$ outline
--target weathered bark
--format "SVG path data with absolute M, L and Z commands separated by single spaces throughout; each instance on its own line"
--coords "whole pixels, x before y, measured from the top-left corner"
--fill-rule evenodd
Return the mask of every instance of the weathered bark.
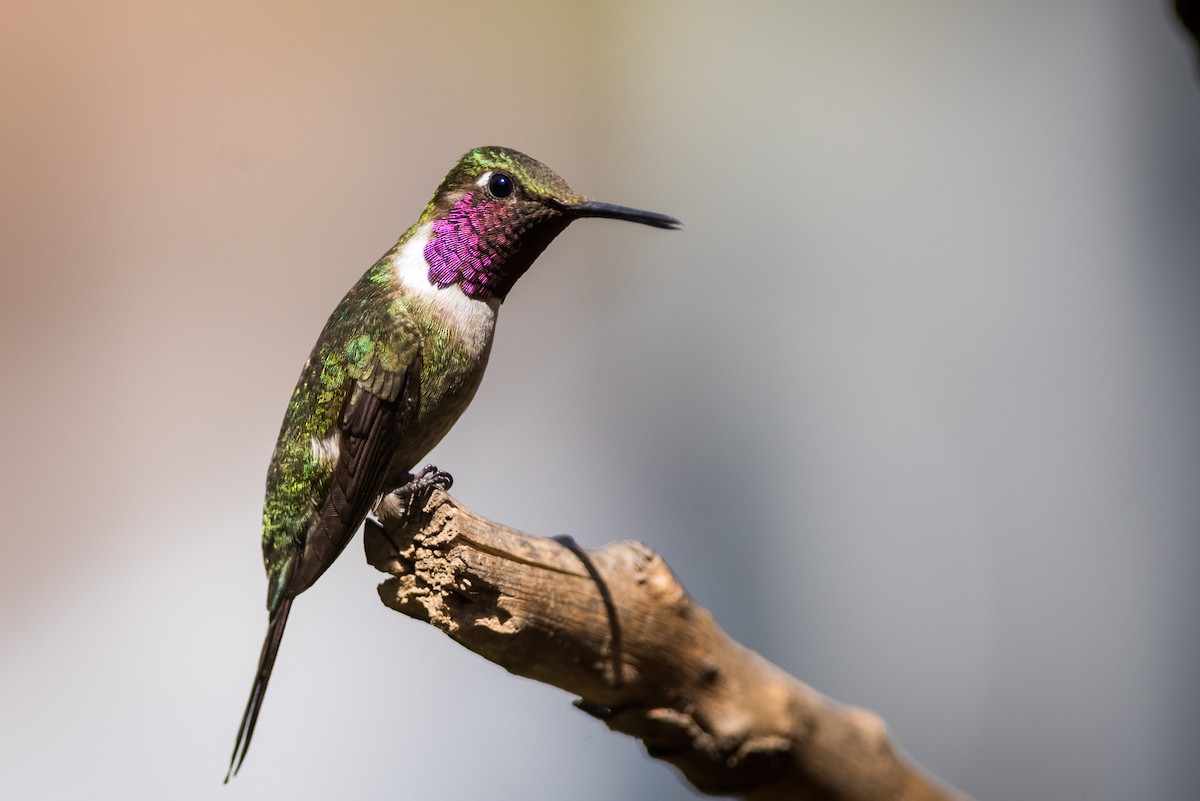
M 642 739 L 650 755 L 673 764 L 701 792 L 756 799 L 936 800 L 965 798 L 927 778 L 896 751 L 879 716 L 833 702 L 726 636 L 706 610 L 694 602 L 662 559 L 639 542 L 618 542 L 587 553 L 570 542 L 531 536 L 480 518 L 439 490 L 403 507 L 390 497 L 379 511 L 383 525 L 368 523 L 365 540 L 368 562 L 393 576 L 379 586 L 380 597 L 388 607 L 437 626 L 461 644 L 514 673 L 557 686 L 579 696 L 578 706 L 604 721 L 611 729 Z

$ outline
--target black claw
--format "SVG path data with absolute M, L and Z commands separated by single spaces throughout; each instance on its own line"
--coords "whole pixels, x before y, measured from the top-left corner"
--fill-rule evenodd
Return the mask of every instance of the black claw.
M 443 491 L 448 491 L 453 484 L 453 476 L 447 472 L 442 471 L 433 465 L 427 465 L 417 474 L 411 477 L 407 483 L 392 490 L 392 494 L 402 498 L 409 497 L 438 487 Z
M 452 487 L 454 479 L 450 473 L 439 470 L 435 465 L 428 465 L 423 468 L 419 477 L 428 481 L 430 486 L 437 486 L 443 491 L 447 491 Z

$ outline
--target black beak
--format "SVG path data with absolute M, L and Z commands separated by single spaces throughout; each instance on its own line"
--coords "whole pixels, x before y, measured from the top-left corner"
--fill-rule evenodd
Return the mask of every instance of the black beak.
M 572 205 L 558 204 L 562 210 L 577 217 L 609 218 L 634 222 L 665 229 L 677 229 L 682 227 L 682 223 L 673 217 L 655 212 L 645 211 L 618 205 L 589 200 L 582 203 Z

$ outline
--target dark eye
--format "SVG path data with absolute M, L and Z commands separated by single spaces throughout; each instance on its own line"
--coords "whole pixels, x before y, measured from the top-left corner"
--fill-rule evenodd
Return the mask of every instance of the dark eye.
M 495 172 L 491 176 L 488 182 L 488 191 L 494 198 L 501 199 L 509 197 L 514 192 L 514 181 L 510 175 L 500 172 Z

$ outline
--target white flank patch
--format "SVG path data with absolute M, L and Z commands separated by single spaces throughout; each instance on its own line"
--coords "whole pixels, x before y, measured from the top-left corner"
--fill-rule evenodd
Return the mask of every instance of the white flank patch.
M 310 443 L 311 450 L 318 463 L 326 467 L 331 467 L 336 464 L 340 454 L 339 434 L 335 433 L 324 439 L 312 437 Z
M 429 265 L 424 256 L 424 250 L 432 233 L 432 224 L 428 223 L 416 232 L 392 259 L 396 276 L 405 288 L 419 298 L 428 302 L 432 311 L 440 317 L 443 324 L 456 331 L 473 358 L 480 356 L 490 345 L 500 302 L 496 297 L 486 300 L 468 297 L 457 284 L 441 289 L 429 281 Z

